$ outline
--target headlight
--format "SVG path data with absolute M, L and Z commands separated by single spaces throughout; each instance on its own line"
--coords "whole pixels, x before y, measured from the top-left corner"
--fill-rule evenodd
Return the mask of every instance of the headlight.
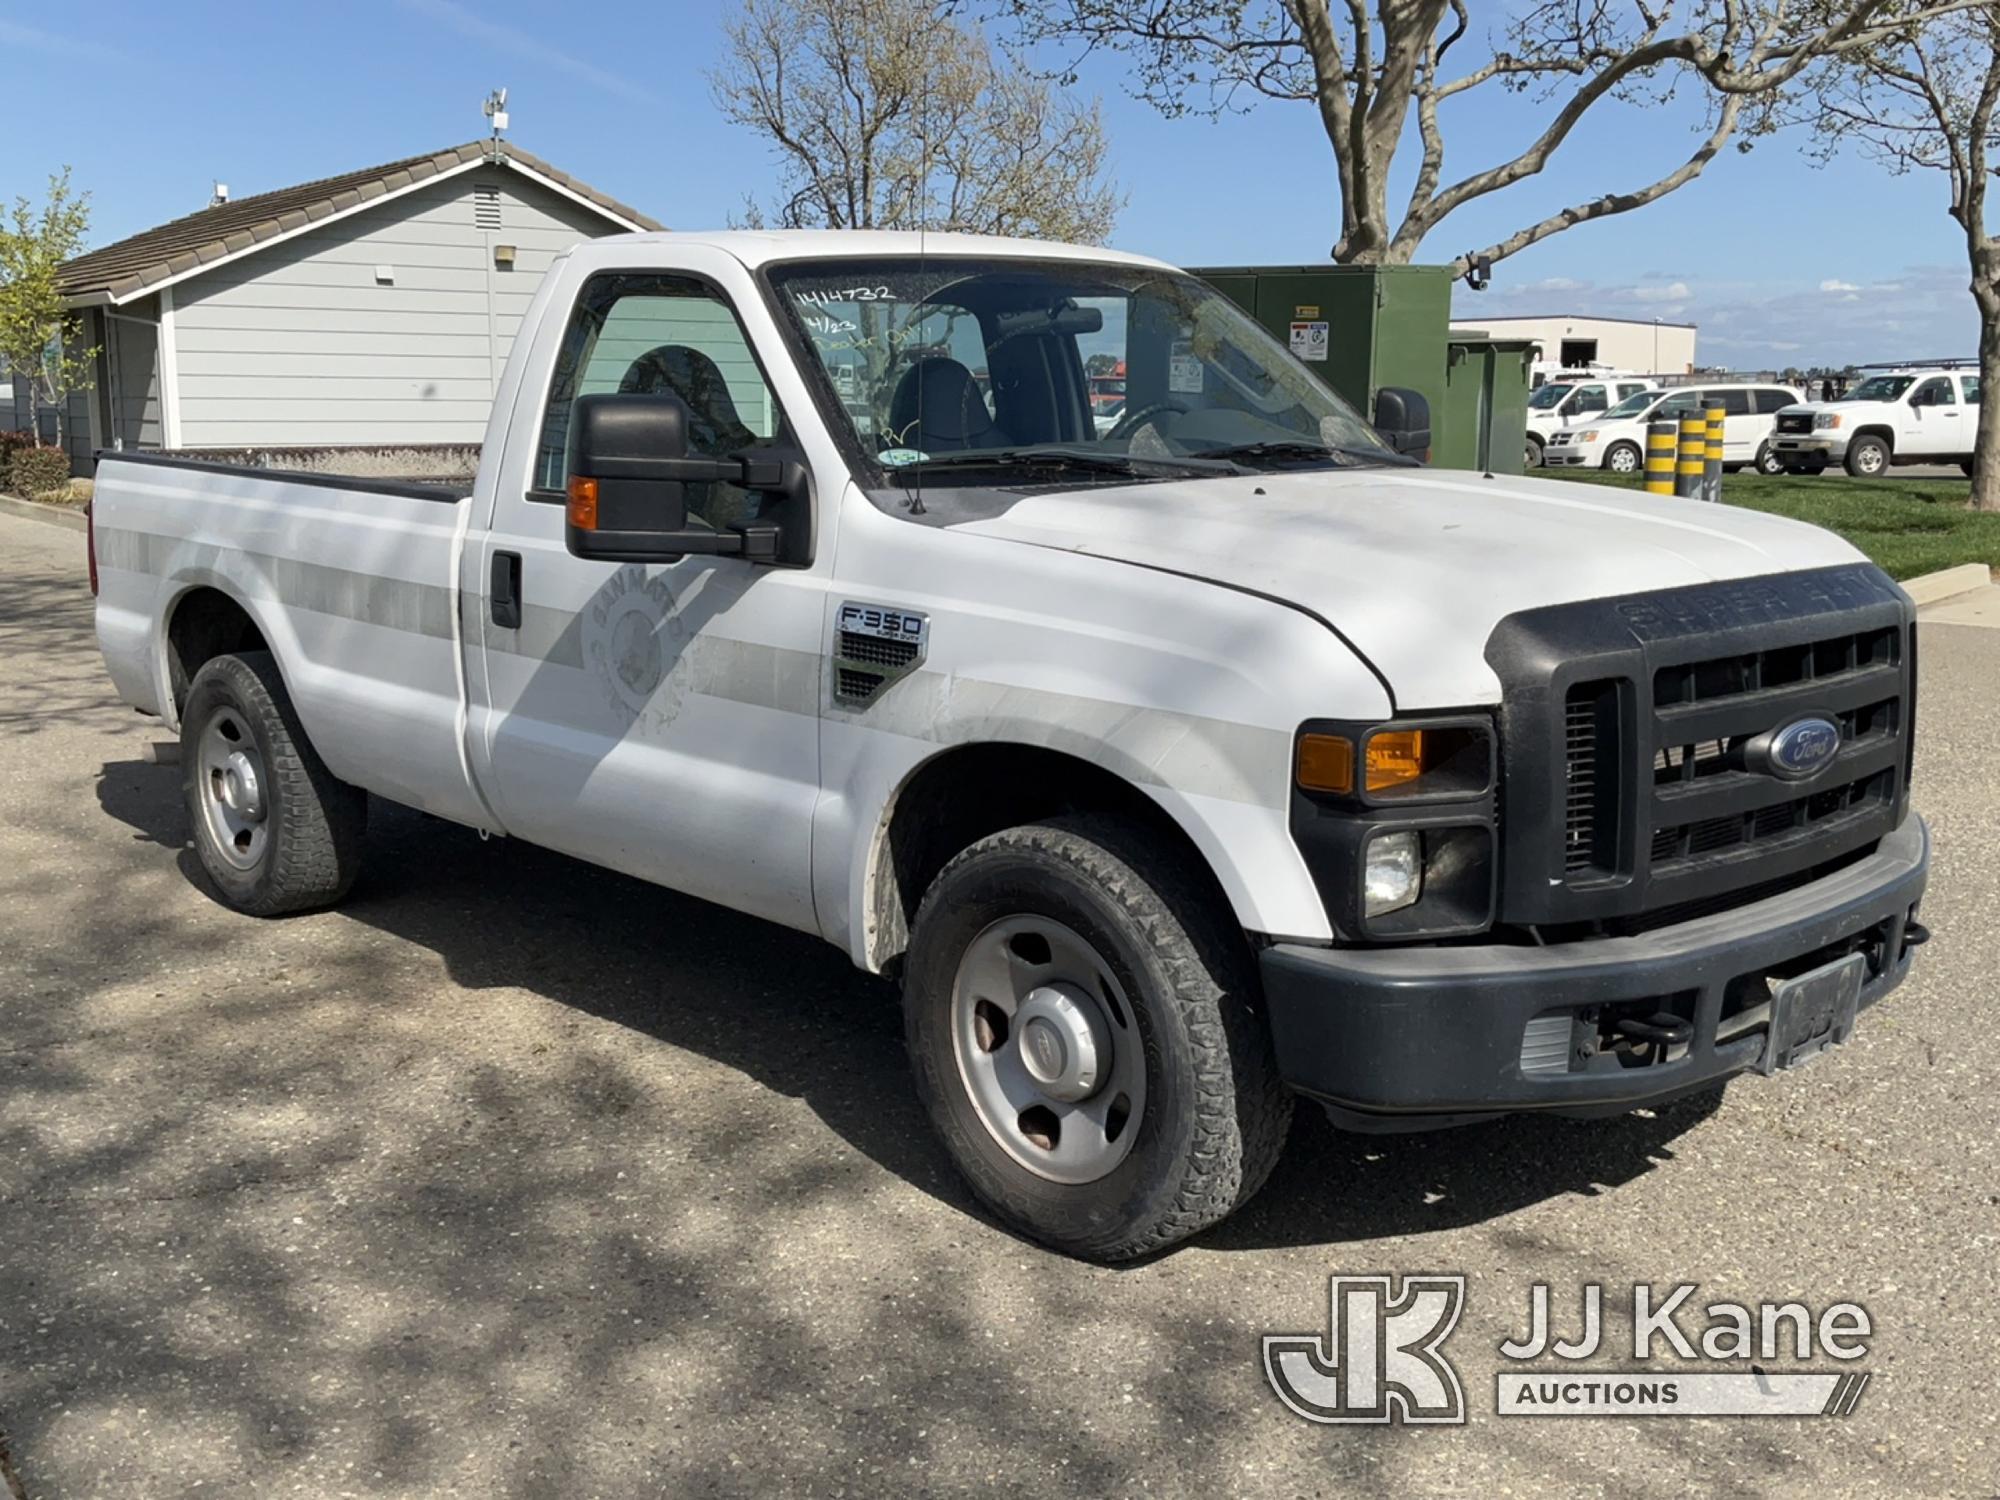
M 1593 443 L 1599 440 L 1600 433 L 1594 429 L 1580 431 L 1575 436 L 1575 441 L 1582 443 Z
M 1821 413 L 1815 415 L 1813 425 L 1816 430 L 1834 429 L 1840 427 L 1842 418 L 1839 413 Z
M 1364 871 L 1364 914 L 1371 919 L 1416 903 L 1422 891 L 1422 836 L 1413 830 L 1378 834 L 1371 838 L 1366 848 Z

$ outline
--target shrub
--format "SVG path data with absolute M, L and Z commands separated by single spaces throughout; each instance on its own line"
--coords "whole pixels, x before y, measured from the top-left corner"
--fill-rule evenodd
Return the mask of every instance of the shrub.
M 16 494 L 31 498 L 66 489 L 70 479 L 70 457 L 64 450 L 53 447 L 26 446 L 17 449 L 8 462 L 6 488 Z
M 22 448 L 36 446 L 37 440 L 35 433 L 28 429 L 0 430 L 0 479 L 4 477 L 15 452 Z

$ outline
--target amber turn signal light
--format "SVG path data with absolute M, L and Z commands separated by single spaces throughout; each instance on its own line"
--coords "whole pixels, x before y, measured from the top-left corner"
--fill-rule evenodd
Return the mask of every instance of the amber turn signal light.
M 567 488 L 567 519 L 569 525 L 581 530 L 595 531 L 598 525 L 598 481 L 594 478 L 571 476 Z
M 1424 732 L 1419 729 L 1379 732 L 1368 739 L 1365 754 L 1365 789 L 1372 793 L 1404 785 L 1418 779 L 1424 771 Z
M 1322 734 L 1307 734 L 1300 737 L 1297 751 L 1296 778 L 1298 785 L 1309 790 L 1342 794 L 1352 793 L 1354 786 L 1354 746 L 1350 740 L 1341 736 Z

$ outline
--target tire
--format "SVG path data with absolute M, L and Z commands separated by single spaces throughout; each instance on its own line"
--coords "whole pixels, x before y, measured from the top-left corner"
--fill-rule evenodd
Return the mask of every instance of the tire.
M 1643 465 L 1643 455 L 1637 446 L 1629 442 L 1616 442 L 1608 449 L 1603 460 L 1603 467 L 1609 471 L 1624 474 L 1634 474 L 1639 472 Z
M 1754 470 L 1759 474 L 1772 477 L 1787 473 L 1798 472 L 1783 462 L 1774 449 L 1766 445 L 1760 448 L 1753 463 Z
M 1975 469 L 1975 462 L 1972 460 L 1964 460 L 1959 465 L 1964 475 L 1969 479 L 1973 477 Z
M 1528 437 L 1525 442 L 1524 459 L 1525 467 L 1531 469 L 1543 466 L 1544 458 L 1544 448 L 1542 443 L 1533 437 Z
M 1227 911 L 1199 888 L 1173 853 L 1107 819 L 1078 817 L 1010 828 L 981 840 L 950 861 L 920 903 L 905 967 L 905 1030 L 919 1096 L 952 1158 L 981 1200 L 1010 1227 L 1063 1253 L 1100 1261 L 1126 1260 L 1173 1245 L 1219 1222 L 1260 1188 L 1278 1159 L 1290 1120 L 1291 1098 L 1278 1076 L 1249 952 Z M 1101 1046 L 1095 1094 L 1067 1103 L 1040 1094 L 1031 1070 L 1050 1055 L 1029 1045 L 1037 1020 L 1020 1018 L 1055 995 L 1080 1013 L 1087 1003 Z M 1033 1097 L 1014 1125 L 990 1123 L 993 1071 L 1008 1060 Z M 993 996 L 1015 1008 L 995 1020 Z M 1005 1099 L 1003 1115 L 1027 1095 Z
M 1851 477 L 1864 478 L 1880 477 L 1887 473 L 1892 461 L 1892 454 L 1888 444 L 1881 437 L 1871 434 L 1861 434 L 1848 443 L 1844 463 L 1845 470 Z
M 184 799 L 201 865 L 228 905 L 250 915 L 269 916 L 332 905 L 346 893 L 358 871 L 366 822 L 366 793 L 333 777 L 307 739 L 271 653 L 256 651 L 213 658 L 194 677 L 182 715 L 181 748 Z

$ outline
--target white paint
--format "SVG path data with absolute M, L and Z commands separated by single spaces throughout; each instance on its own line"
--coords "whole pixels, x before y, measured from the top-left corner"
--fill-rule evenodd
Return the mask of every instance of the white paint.
M 170 449 L 181 447 L 181 425 L 175 297 L 173 287 L 162 287 L 159 292 L 158 359 L 161 417 L 164 446 Z

